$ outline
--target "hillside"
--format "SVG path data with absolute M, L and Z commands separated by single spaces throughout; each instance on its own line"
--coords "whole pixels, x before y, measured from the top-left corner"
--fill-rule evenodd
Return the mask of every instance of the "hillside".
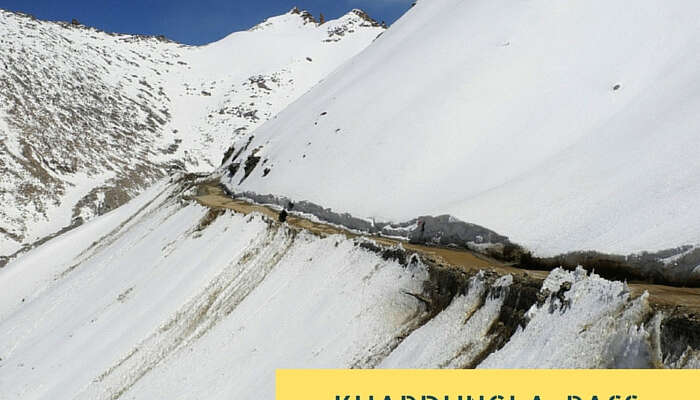
M 358 10 L 320 26 L 308 13 L 294 9 L 287 14 L 269 19 L 247 31 L 235 33 L 215 43 L 200 47 L 188 47 L 160 38 L 110 34 L 80 25 L 39 21 L 28 16 L 0 11 L 0 162 L 3 171 L 0 183 L 0 259 L 35 241 L 115 208 L 173 170 L 209 171 L 220 165 L 223 154 L 237 137 L 248 138 L 256 127 L 273 116 L 337 67 L 371 43 L 385 29 Z
M 362 218 L 399 222 L 420 216 L 445 214 L 486 227 L 543 256 L 579 250 L 626 254 L 700 244 L 700 157 L 699 115 L 700 89 L 696 72 L 700 67 L 700 7 L 691 1 L 638 0 L 633 8 L 623 1 L 533 2 L 435 0 L 421 1 L 366 50 L 255 132 L 257 137 L 235 163 L 253 156 L 266 161 L 267 174 L 261 167 L 246 179 L 242 168 L 222 180 L 231 191 L 283 196 L 295 201 L 305 200 Z
M 400 246 L 384 247 L 362 237 L 352 238 L 336 233 L 327 236 L 271 219 L 259 212 L 235 212 L 204 207 L 192 199 L 198 194 L 195 178 L 176 175 L 173 180 L 160 182 L 126 205 L 81 226 L 25 254 L 0 271 L 0 397 L 4 399 L 123 399 L 186 398 L 190 399 L 273 398 L 275 368 L 588 368 L 700 367 L 697 309 L 689 313 L 686 307 L 662 307 L 623 282 L 611 282 L 582 270 L 566 271 L 558 269 L 538 279 L 518 271 L 507 273 L 481 264 L 478 270 L 446 268 L 427 258 L 405 252 Z
M 36 21 L 21 15 L 1 13 L 0 134 L 2 252 L 23 251 L 0 262 L 0 399 L 273 399 L 278 368 L 700 368 L 700 248 L 700 215 L 695 200 L 700 198 L 697 68 L 700 64 L 700 7 L 688 1 L 586 2 L 421 0 L 387 30 L 358 10 L 320 26 L 298 9 L 203 47 L 186 47 L 163 39 L 108 34 L 81 26 Z M 621 253 L 675 249 L 608 260 L 585 251 L 552 258 L 537 257 L 585 249 Z M 73 229 L 45 237 L 73 223 Z

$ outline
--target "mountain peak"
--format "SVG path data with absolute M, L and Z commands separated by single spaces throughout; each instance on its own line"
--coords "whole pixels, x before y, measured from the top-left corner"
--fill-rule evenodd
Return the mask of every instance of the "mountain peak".
M 380 27 L 387 28 L 386 23 L 382 21 L 381 23 L 376 20 L 363 10 L 358 8 L 355 8 L 348 13 L 348 15 L 354 15 L 367 22 L 369 26 Z
M 288 14 L 291 14 L 298 15 L 301 17 L 305 24 L 309 23 L 313 23 L 318 24 L 318 22 L 314 16 L 309 12 L 305 10 L 301 10 L 297 7 L 295 6 L 290 10 Z
M 299 9 L 298 7 L 293 7 L 289 12 L 279 15 L 267 18 L 250 29 L 252 31 L 269 28 L 269 27 L 284 26 L 306 26 L 310 24 L 314 27 L 320 25 L 319 24 L 315 17 L 308 11 Z

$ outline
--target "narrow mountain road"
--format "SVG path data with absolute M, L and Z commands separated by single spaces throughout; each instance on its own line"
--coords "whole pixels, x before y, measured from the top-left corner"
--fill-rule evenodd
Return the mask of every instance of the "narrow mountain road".
M 481 270 L 489 270 L 501 275 L 512 274 L 521 276 L 539 281 L 543 281 L 549 273 L 547 271 L 529 270 L 514 267 L 488 257 L 467 250 L 411 244 L 403 240 L 373 235 L 360 234 L 341 227 L 307 219 L 290 213 L 285 222 L 292 228 L 307 230 L 317 235 L 324 236 L 339 234 L 351 238 L 365 237 L 374 241 L 380 245 L 389 247 L 399 245 L 410 252 L 414 252 L 429 261 L 470 272 Z M 629 284 L 632 295 L 636 297 L 648 290 L 650 304 L 666 309 L 680 310 L 700 317 L 700 288 L 683 288 L 652 284 L 636 283 Z M 255 212 L 266 215 L 274 221 L 278 220 L 279 211 L 271 207 L 252 203 L 242 200 L 229 197 L 216 182 L 207 182 L 199 185 L 195 199 L 199 204 L 214 209 L 229 209 L 246 215 Z

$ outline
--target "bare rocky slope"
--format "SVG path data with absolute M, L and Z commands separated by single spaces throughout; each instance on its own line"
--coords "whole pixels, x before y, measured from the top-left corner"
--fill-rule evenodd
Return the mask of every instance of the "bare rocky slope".
M 205 171 L 220 165 L 223 152 L 235 138 L 248 135 L 259 125 L 273 116 L 339 65 L 365 48 L 384 28 L 360 11 L 355 10 L 336 20 L 320 24 L 308 13 L 294 9 L 287 14 L 269 19 L 248 31 L 235 33 L 215 43 L 200 47 L 185 46 L 160 37 L 148 37 L 107 33 L 75 23 L 46 22 L 24 15 L 0 10 L 0 203 L 0 263 L 5 264 L 8 256 L 36 241 L 117 207 L 172 170 Z

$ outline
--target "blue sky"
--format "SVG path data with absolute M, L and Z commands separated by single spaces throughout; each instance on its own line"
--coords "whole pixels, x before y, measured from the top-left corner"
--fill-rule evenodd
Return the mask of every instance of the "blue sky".
M 41 19 L 71 21 L 74 17 L 84 24 L 108 31 L 124 33 L 134 33 L 154 35 L 163 34 L 169 38 L 186 44 L 205 44 L 221 38 L 234 31 L 246 29 L 270 16 L 285 13 L 294 6 L 308 10 L 317 16 L 322 12 L 328 20 L 340 16 L 353 8 L 362 8 L 376 19 L 391 23 L 408 9 L 413 0 L 59 0 L 0 0 L 0 8 L 28 13 Z

